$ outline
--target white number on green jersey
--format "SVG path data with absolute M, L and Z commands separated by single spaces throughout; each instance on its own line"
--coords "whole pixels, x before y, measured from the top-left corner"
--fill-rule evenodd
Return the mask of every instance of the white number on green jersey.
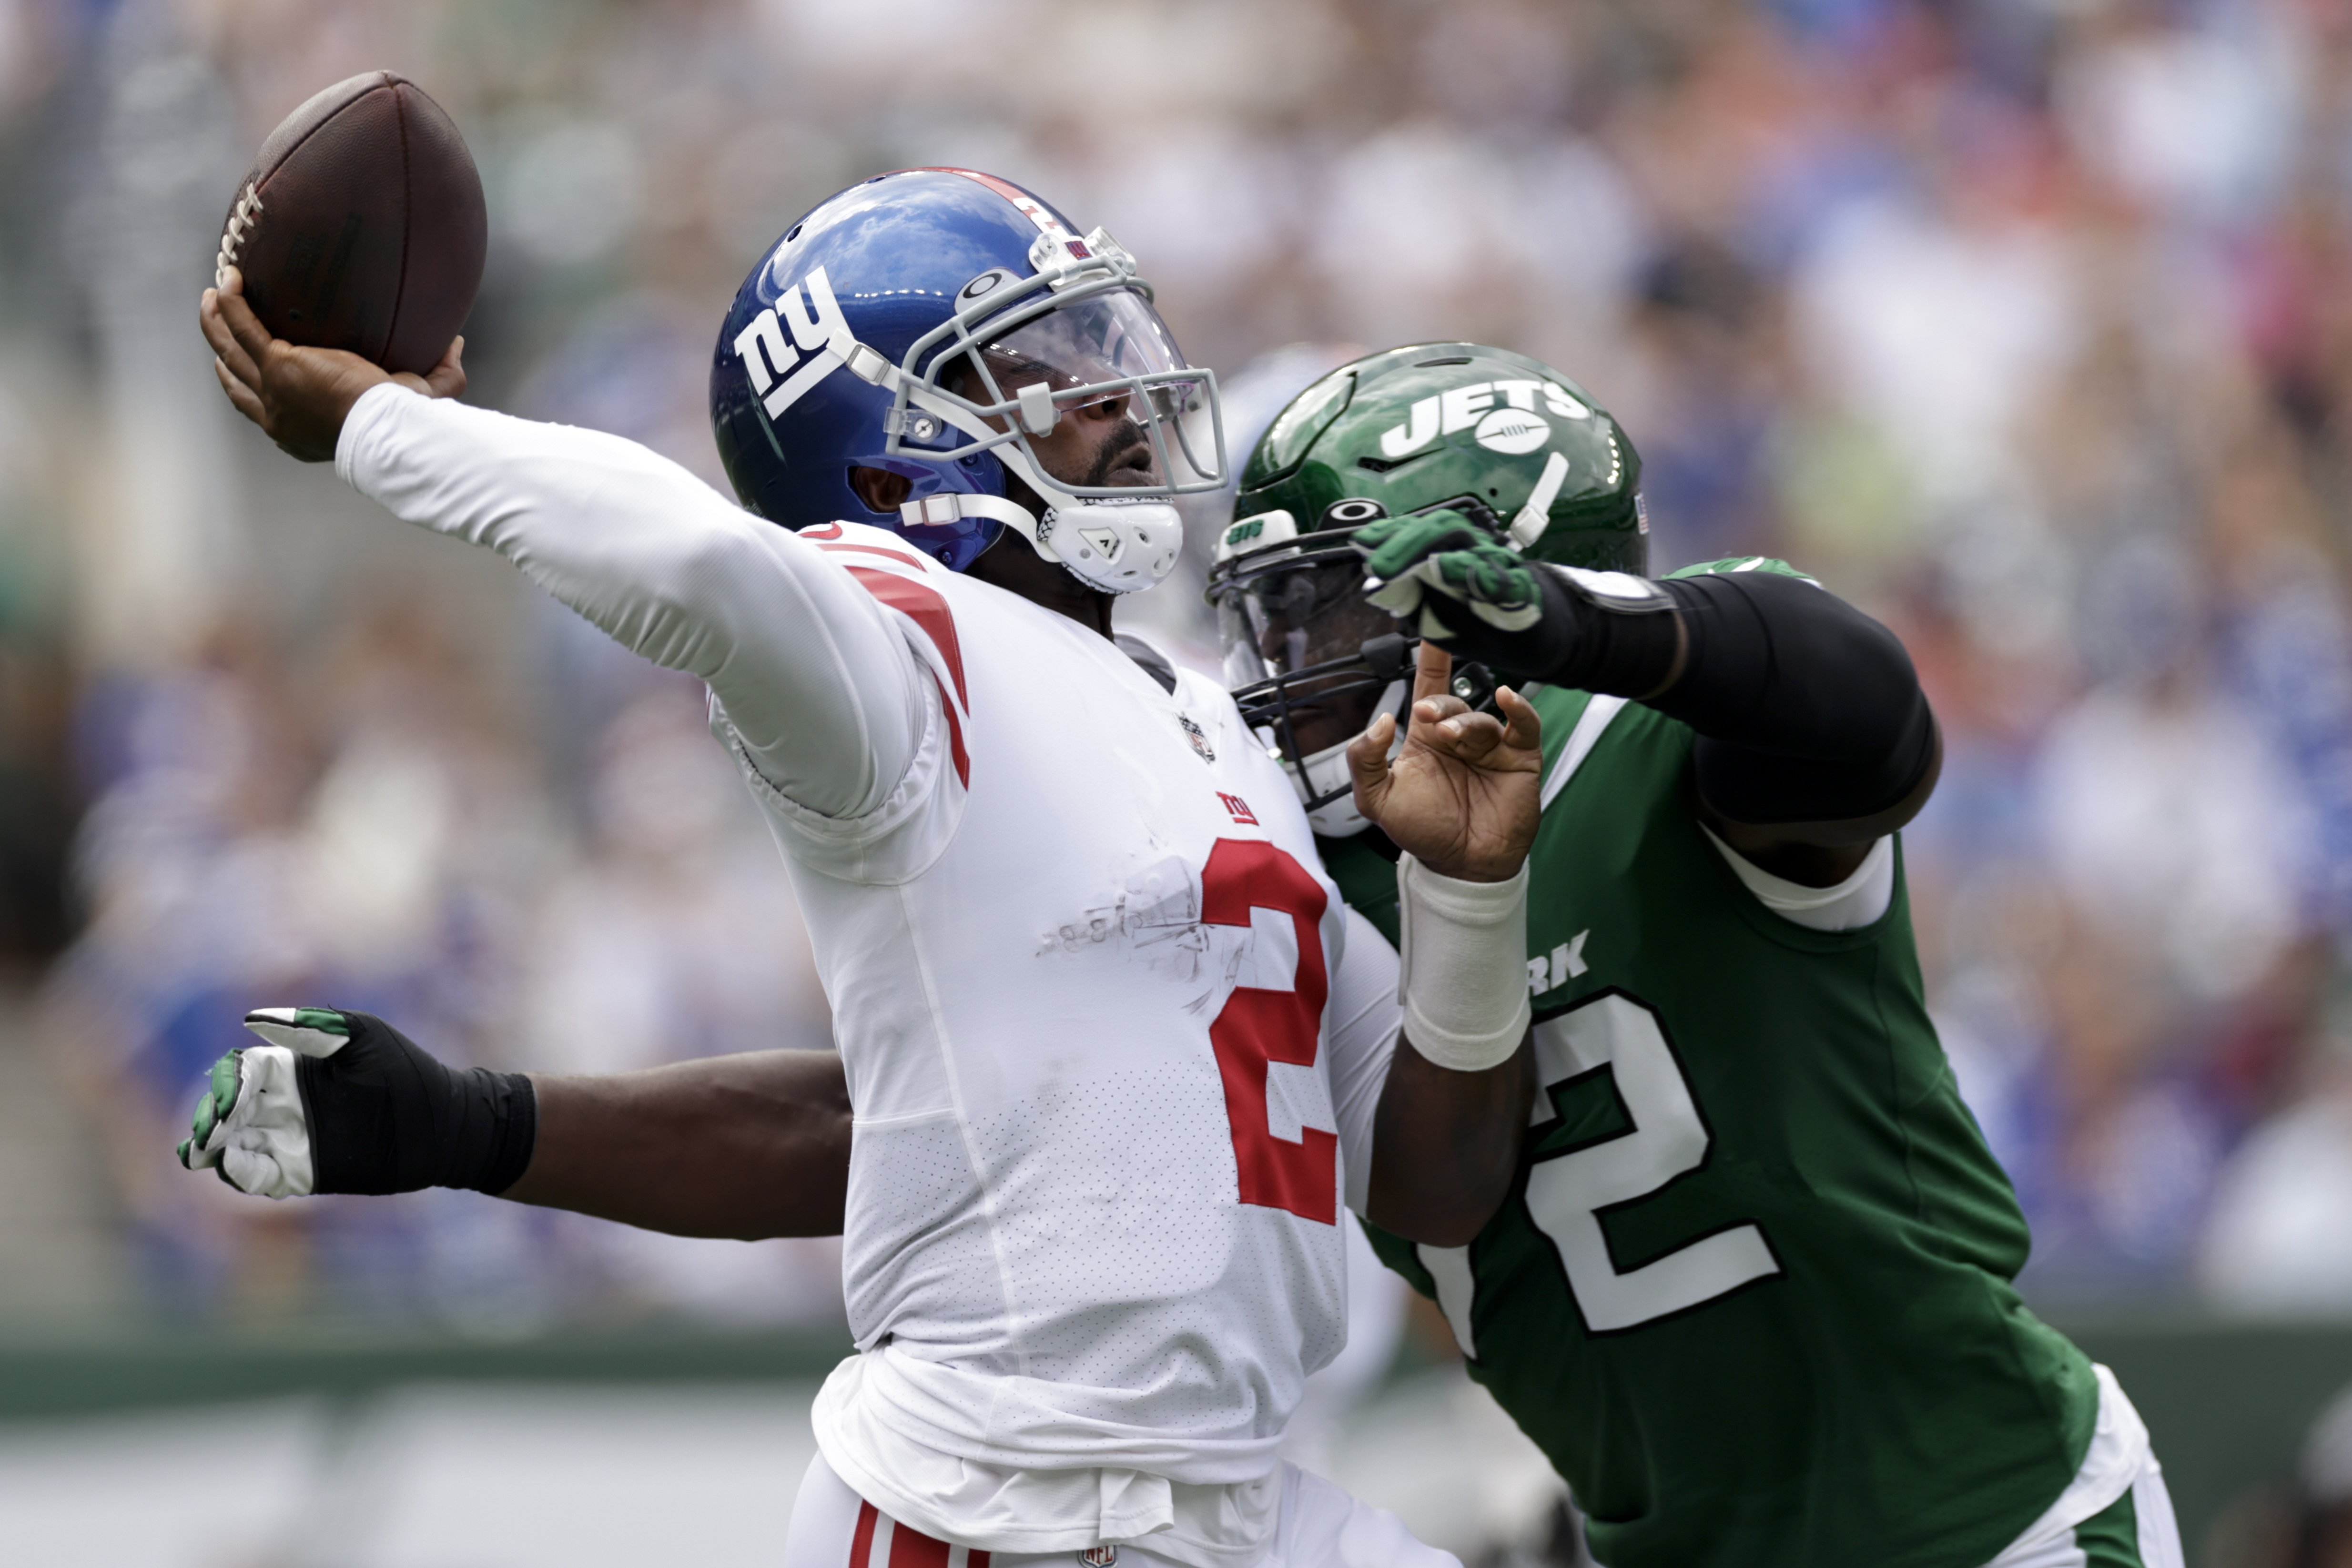
M 1608 993 L 1535 1027 L 1539 1075 L 1547 1090 L 1538 1114 L 1549 1111 L 1549 1090 L 1570 1079 L 1608 1068 L 1629 1118 L 1631 1129 L 1532 1165 L 1526 1199 L 1531 1218 L 1554 1244 L 1585 1324 L 1593 1333 L 1620 1332 L 1694 1307 L 1759 1279 L 1780 1274 L 1780 1264 L 1756 1224 L 1741 1224 L 1702 1237 L 1631 1270 L 1621 1270 L 1611 1255 L 1600 1213 L 1642 1200 L 1703 1165 L 1711 1138 L 1652 1009 L 1627 995 Z M 1418 1248 L 1438 1287 L 1439 1299 L 1466 1354 L 1475 1355 L 1471 1332 L 1471 1271 L 1465 1249 Z

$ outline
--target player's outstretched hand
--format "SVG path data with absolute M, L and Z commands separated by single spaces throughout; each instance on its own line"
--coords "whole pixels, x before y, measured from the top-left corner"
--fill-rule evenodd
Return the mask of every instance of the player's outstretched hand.
M 189 1169 L 212 1168 L 239 1191 L 274 1197 L 307 1196 L 316 1191 L 316 1151 L 299 1082 L 298 1058 L 326 1060 L 348 1044 L 352 1028 L 345 1015 L 330 1009 L 270 1009 L 247 1015 L 245 1023 L 270 1044 L 228 1051 L 212 1067 L 209 1088 L 195 1106 L 191 1137 L 177 1145 L 181 1163 Z
M 1415 632 L 1456 655 L 1527 680 L 1550 680 L 1579 653 L 1596 598 L 1624 597 L 1630 605 L 1647 606 L 1656 596 L 1645 582 L 1618 574 L 1564 570 L 1539 566 L 1475 528 L 1454 510 L 1444 509 L 1378 520 L 1356 530 L 1349 541 L 1364 559 L 1368 600 L 1413 625 Z
M 1496 700 L 1508 722 L 1472 710 L 1450 691 L 1452 658 L 1429 640 L 1419 645 L 1411 716 L 1404 745 L 1392 761 L 1389 756 L 1395 731 L 1395 716 L 1384 712 L 1348 749 L 1357 809 L 1429 870 L 1465 881 L 1501 882 L 1517 874 L 1532 842 L 1538 819 L 1542 759 L 1539 719 L 1531 706 L 1510 687 L 1498 688 Z
M 209 1089 L 196 1105 L 192 1136 L 177 1149 L 184 1166 L 213 1169 L 241 1191 L 277 1198 L 324 1193 L 387 1194 L 449 1185 L 498 1193 L 512 1183 L 528 1159 L 535 1117 L 530 1087 L 517 1075 L 476 1069 L 456 1071 L 373 1015 L 317 1007 L 257 1009 L 243 1022 L 267 1043 L 230 1051 L 213 1066 Z
M 438 365 L 425 376 L 395 375 L 346 350 L 297 346 L 273 337 L 242 297 L 242 276 L 233 266 L 225 271 L 223 287 L 205 289 L 200 301 L 200 326 L 215 356 L 215 372 L 230 401 L 283 450 L 304 462 L 331 461 L 345 417 L 362 393 L 389 379 L 431 397 L 455 397 L 466 389 L 462 337 L 453 340 Z

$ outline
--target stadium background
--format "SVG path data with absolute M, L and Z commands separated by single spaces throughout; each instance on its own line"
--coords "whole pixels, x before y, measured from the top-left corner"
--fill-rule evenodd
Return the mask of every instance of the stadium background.
M 457 116 L 485 172 L 494 237 L 467 356 L 478 401 L 644 439 L 720 485 L 702 410 L 711 331 L 742 272 L 802 207 L 863 173 L 915 162 L 975 165 L 1022 182 L 1136 252 L 1191 357 L 1218 369 L 1242 429 L 1353 346 L 1458 336 L 1511 344 L 1563 367 L 1622 417 L 1645 457 L 1655 565 L 1756 552 L 1795 559 L 1902 632 L 1946 726 L 1945 780 L 1906 842 L 1929 989 L 1965 1090 L 2035 1225 L 2028 1298 L 2118 1367 L 2156 1428 L 2200 1564 L 2270 1564 L 2296 1500 L 2352 1497 L 2352 1418 L 2308 1428 L 2352 1366 L 2352 11 L 2326 0 L 0 0 L 0 1531 L 66 1561 L 182 1563 L 582 1563 L 772 1544 L 805 1451 L 805 1385 L 840 1347 L 837 1253 L 824 1243 L 684 1244 L 450 1194 L 267 1207 L 168 1162 L 196 1081 L 249 1005 L 319 998 L 383 1010 L 454 1059 L 586 1071 L 828 1038 L 789 889 L 699 716 L 697 693 L 606 647 L 496 561 L 390 523 L 322 472 L 284 463 L 218 397 L 192 319 L 230 187 L 265 131 L 318 86 L 378 66 L 413 75 Z M 1318 1460 L 1466 1554 L 1526 1554 L 1545 1505 L 1541 1473 L 1419 1331 L 1370 1322 L 1358 1413 L 1307 1435 Z M 1192 564 L 1134 615 L 1194 662 L 1214 662 Z

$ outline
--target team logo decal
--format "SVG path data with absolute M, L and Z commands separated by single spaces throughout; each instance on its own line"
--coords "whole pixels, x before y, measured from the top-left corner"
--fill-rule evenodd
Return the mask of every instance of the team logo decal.
M 1384 433 L 1380 443 L 1383 455 L 1393 462 L 1416 453 L 1438 438 L 1477 426 L 1483 440 L 1484 423 L 1494 410 L 1507 409 L 1533 414 L 1540 396 L 1544 409 L 1556 418 L 1577 420 L 1589 419 L 1591 410 L 1558 383 L 1531 379 L 1471 383 L 1412 403 L 1407 422 Z M 1524 447 L 1493 447 L 1504 451 L 1530 451 L 1542 444 L 1539 439 Z
M 1187 736 L 1194 750 L 1206 762 L 1214 764 L 1216 756 L 1203 730 L 1189 716 L 1180 714 L 1177 717 L 1177 721 Z
M 1549 442 L 1551 427 L 1535 413 L 1505 407 L 1489 413 L 1477 424 L 1474 434 L 1480 447 L 1506 455 L 1522 455 L 1537 450 Z
M 1238 520 L 1223 530 L 1218 537 L 1214 553 L 1215 561 L 1222 562 L 1239 555 L 1296 541 L 1298 532 L 1296 521 L 1287 510 L 1278 508 Z
M 878 384 L 887 372 L 887 363 L 880 355 L 858 343 L 845 319 L 824 267 L 818 267 L 753 319 L 737 335 L 732 346 L 771 420 L 777 417 L 832 372 L 845 366 L 863 380 Z

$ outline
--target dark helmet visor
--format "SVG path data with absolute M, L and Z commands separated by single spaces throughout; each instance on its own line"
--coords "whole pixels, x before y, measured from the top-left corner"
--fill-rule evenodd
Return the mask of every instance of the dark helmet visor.
M 1321 664 L 1358 658 L 1363 643 L 1398 632 L 1400 624 L 1389 612 L 1365 599 L 1361 561 L 1352 558 L 1316 561 L 1237 579 L 1216 600 L 1228 685 L 1238 686 L 1276 676 L 1296 677 Z

